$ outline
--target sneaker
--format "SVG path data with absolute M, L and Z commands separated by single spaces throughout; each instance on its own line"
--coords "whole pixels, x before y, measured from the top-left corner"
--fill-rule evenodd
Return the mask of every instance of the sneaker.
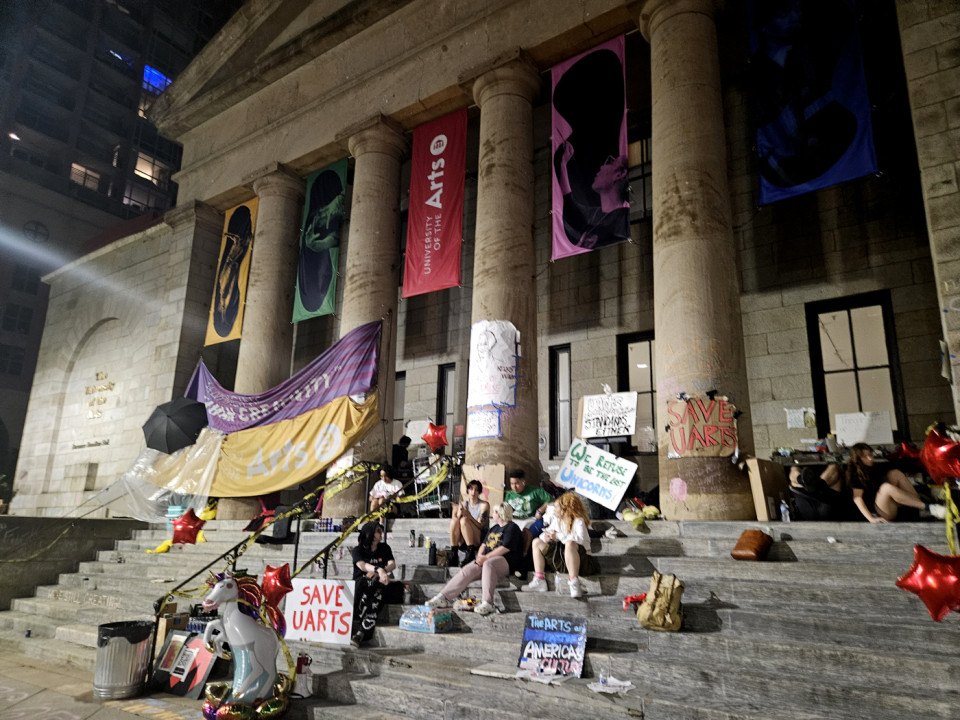
M 548 592 L 548 586 L 545 578 L 535 578 L 531 582 L 525 585 L 520 588 L 522 592 Z
M 581 584 L 578 579 L 569 581 L 569 590 L 571 598 L 578 598 L 582 597 L 584 593 Z
M 946 509 L 945 505 L 941 504 L 929 504 L 927 508 L 929 512 L 934 518 L 939 519 L 944 519 L 946 515 Z
M 351 645 L 356 649 L 360 649 L 362 642 L 362 634 L 358 633 L 352 636 L 351 641 Z
M 491 614 L 495 612 L 495 607 L 491 604 L 485 601 L 483 601 L 474 608 L 474 613 L 478 615 L 485 616 Z
M 451 602 L 441 593 L 428 600 L 425 604 L 427 607 L 434 608 L 447 608 L 451 607 Z
M 605 537 L 609 539 L 615 539 L 625 537 L 625 534 L 620 531 L 615 527 L 611 525 L 604 534 Z

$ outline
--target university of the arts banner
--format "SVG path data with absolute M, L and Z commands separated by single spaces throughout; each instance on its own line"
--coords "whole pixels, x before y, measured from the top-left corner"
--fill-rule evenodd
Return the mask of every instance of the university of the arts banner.
M 247 285 L 251 259 L 258 204 L 256 198 L 229 210 L 225 213 L 225 221 L 216 273 L 205 341 L 206 346 L 240 338 Z
M 404 298 L 458 286 L 461 280 L 462 219 L 464 196 L 467 112 L 463 109 L 416 128 L 413 132 L 410 187 L 404 277 L 402 294 Z
M 552 88 L 552 260 L 583 253 L 630 239 L 628 187 L 628 164 L 624 61 L 624 37 L 621 36 L 551 68 Z
M 299 248 L 299 258 L 293 314 L 293 323 L 313 317 L 332 314 L 335 308 L 336 287 L 341 229 L 344 220 L 347 167 L 348 160 L 344 159 L 308 176 Z
M 877 167 L 873 142 L 870 103 L 867 92 L 860 48 L 856 1 L 850 0 L 831 2 L 810 2 L 806 0 L 754 0 L 750 6 L 754 113 L 756 117 L 760 180 L 760 204 L 767 204 L 873 173 Z
M 379 346 L 382 322 L 377 320 L 354 329 L 300 371 L 283 382 L 260 394 L 246 395 L 228 391 L 220 385 L 200 360 L 187 389 L 186 396 L 205 403 L 210 427 L 230 434 L 256 426 L 264 426 L 296 417 L 314 410 L 339 397 L 369 393 L 375 386 L 377 379 Z

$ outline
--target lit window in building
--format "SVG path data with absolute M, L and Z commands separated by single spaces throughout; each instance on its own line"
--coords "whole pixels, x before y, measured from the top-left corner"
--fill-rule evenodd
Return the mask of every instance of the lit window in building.
M 7 345 L 0 344 L 0 373 L 11 375 L 20 375 L 23 371 L 24 365 L 25 351 L 23 348 Z
M 821 437 L 836 430 L 836 414 L 866 412 L 888 412 L 892 430 L 903 438 L 905 413 L 889 293 L 884 291 L 846 298 L 807 304 L 806 309 L 817 424 Z
M 636 440 L 637 450 L 641 452 L 655 452 L 657 448 L 656 419 L 656 381 L 654 369 L 655 342 L 652 331 L 619 336 L 617 340 L 618 388 L 620 392 L 634 391 L 638 393 L 637 405 Z
M 91 190 L 97 191 L 99 186 L 100 174 L 76 163 L 72 163 L 71 168 L 70 181 Z
M 404 415 L 405 393 L 405 384 L 406 376 L 405 372 L 397 372 L 395 379 L 394 408 L 393 431 L 393 443 L 397 443 L 400 438 L 404 435 Z
M 170 170 L 169 166 L 157 159 L 141 152 L 137 154 L 138 156 L 134 174 L 149 181 L 162 190 L 166 188 L 169 180 Z
M 3 331 L 12 332 L 25 335 L 29 334 L 33 311 L 32 308 L 11 303 L 7 303 L 5 307 L 0 326 Z
M 172 80 L 156 69 L 146 64 L 143 71 L 143 78 L 142 87 L 149 92 L 153 94 L 158 95 L 164 91 L 172 82 Z
M 437 411 L 437 417 L 436 424 L 446 426 L 448 443 L 452 437 L 455 421 L 456 379 L 456 367 L 454 363 L 440 365 L 438 376 Z
M 571 352 L 569 344 L 549 348 L 549 387 L 550 409 L 550 456 L 554 458 L 564 455 L 570 446 L 572 435 L 571 384 Z

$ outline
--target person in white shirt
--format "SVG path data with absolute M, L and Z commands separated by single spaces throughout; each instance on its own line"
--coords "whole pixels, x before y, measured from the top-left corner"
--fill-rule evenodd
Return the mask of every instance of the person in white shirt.
M 553 517 L 541 535 L 533 541 L 532 548 L 535 576 L 531 582 L 520 589 L 525 592 L 545 592 L 548 588 L 545 576 L 545 571 L 548 561 L 556 573 L 568 572 L 570 596 L 576 598 L 584 595 L 579 579 L 581 568 L 588 575 L 594 564 L 588 552 L 590 520 L 583 502 L 573 491 L 562 495 L 550 506 L 553 510 Z M 561 547 L 563 557 L 558 557 Z
M 389 500 L 403 495 L 402 484 L 400 481 L 392 478 L 392 469 L 385 464 L 380 471 L 380 479 L 375 484 L 369 494 L 370 510 L 372 512 L 380 508 Z

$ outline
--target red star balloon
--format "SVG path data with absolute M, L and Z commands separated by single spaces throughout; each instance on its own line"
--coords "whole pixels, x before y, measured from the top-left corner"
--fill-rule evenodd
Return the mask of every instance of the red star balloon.
M 941 484 L 947 479 L 960 476 L 960 444 L 953 440 L 940 427 L 936 426 L 929 429 L 920 453 L 920 458 L 927 472 L 936 484 Z
M 932 552 L 919 544 L 914 547 L 914 562 L 910 569 L 895 582 L 898 587 L 916 594 L 924 602 L 933 620 L 940 622 L 951 610 L 960 611 L 960 556 L 943 556 Z
M 268 565 L 264 571 L 263 578 L 261 585 L 263 589 L 264 598 L 268 606 L 279 607 L 279 603 L 287 593 L 292 591 L 291 577 L 289 564 L 285 563 L 283 566 L 275 567 Z
M 446 430 L 446 426 L 429 423 L 428 431 L 422 437 L 425 443 L 430 447 L 431 451 L 436 452 L 447 445 Z
M 197 539 L 197 535 L 204 525 L 205 521 L 199 519 L 191 507 L 181 516 L 173 521 L 173 543 L 178 544 L 195 544 Z

